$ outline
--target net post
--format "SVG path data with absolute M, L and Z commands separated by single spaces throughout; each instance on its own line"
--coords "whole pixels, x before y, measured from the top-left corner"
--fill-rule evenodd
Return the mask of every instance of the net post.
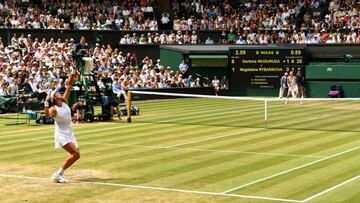
M 264 102 L 264 120 L 267 121 L 268 117 L 268 111 L 267 113 L 268 109 L 267 99 L 265 99 Z
M 130 123 L 131 123 L 131 105 L 132 93 L 133 92 L 129 91 L 127 93 L 127 122 Z

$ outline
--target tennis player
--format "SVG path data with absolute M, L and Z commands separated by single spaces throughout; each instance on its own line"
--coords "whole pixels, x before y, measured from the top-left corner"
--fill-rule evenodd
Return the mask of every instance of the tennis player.
M 296 77 L 294 75 L 293 71 L 290 71 L 290 75 L 289 75 L 287 80 L 288 90 L 287 99 L 290 97 L 290 95 L 294 98 L 298 96 L 298 87 L 296 81 Z M 285 104 L 289 103 L 288 102 L 288 100 L 287 100 L 286 100 Z
M 75 138 L 72 126 L 71 110 L 67 103 L 67 100 L 71 91 L 76 71 L 72 69 L 66 84 L 66 88 L 65 92 L 63 96 L 59 93 L 55 91 L 49 93 L 45 101 L 45 116 L 54 118 L 55 122 L 55 131 L 54 135 L 55 141 L 55 149 L 61 147 L 69 153 L 70 153 L 69 157 L 67 158 L 61 168 L 52 175 L 51 179 L 55 182 L 61 183 L 65 183 L 70 182 L 64 178 L 64 171 L 69 168 L 72 164 L 80 158 L 80 153 L 76 138 Z M 50 108 L 50 101 L 52 105 Z
M 288 93 L 287 98 L 291 97 L 290 96 L 290 94 L 293 98 L 298 96 L 298 88 L 296 80 L 296 76 L 295 78 L 293 71 L 291 71 L 289 76 L 288 77 L 287 84 L 288 82 Z

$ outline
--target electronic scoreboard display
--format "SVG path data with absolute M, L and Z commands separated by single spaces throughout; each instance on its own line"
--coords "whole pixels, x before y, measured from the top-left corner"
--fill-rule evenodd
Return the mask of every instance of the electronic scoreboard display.
M 258 48 L 250 47 L 248 48 L 230 48 L 229 63 L 231 70 L 230 78 L 231 88 L 235 89 L 250 88 L 276 88 L 280 87 L 280 80 L 284 72 L 294 71 L 294 76 L 300 67 L 302 71 L 302 75 L 305 75 L 305 54 L 304 48 L 294 48 L 272 47 Z

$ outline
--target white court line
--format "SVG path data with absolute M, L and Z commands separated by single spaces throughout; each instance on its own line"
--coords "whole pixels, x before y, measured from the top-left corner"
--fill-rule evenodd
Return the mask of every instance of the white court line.
M 27 132 L 23 132 L 12 134 L 1 135 L 0 138 L 7 138 L 16 136 L 20 134 L 34 133 L 34 132 L 43 133 L 47 131 L 50 131 L 50 133 L 54 131 L 54 126 L 48 128 L 47 127 L 40 130 L 40 129 L 33 132 L 30 131 L 32 129 L 28 129 L 29 131 Z M 101 132 L 108 129 L 112 129 L 127 128 L 135 126 L 141 126 L 146 124 L 128 124 L 130 125 L 122 126 L 118 126 L 110 128 L 101 128 L 96 130 L 96 132 Z M 121 123 L 116 123 L 110 122 L 106 123 L 104 122 L 98 125 L 101 125 L 98 127 L 102 127 L 102 125 L 104 125 L 103 127 L 108 126 L 106 125 L 110 125 L 123 124 Z M 89 131 L 82 131 L 75 134 L 81 134 L 87 132 L 91 132 Z M 82 127 L 86 128 L 87 124 L 81 124 L 81 128 Z M 97 123 L 91 123 L 92 126 L 94 124 L 97 125 Z M 75 126 L 73 125 L 72 127 L 74 128 Z M 0 141 L 1 143 L 1 139 Z
M 245 106 L 241 106 L 235 107 L 235 109 L 239 109 L 239 111 L 232 112 L 230 113 L 234 113 L 246 111 L 257 110 L 264 109 L 264 107 L 257 107 L 260 105 L 249 106 L 251 105 L 243 105 Z M 228 108 L 212 108 L 209 110 L 202 110 L 196 111 L 196 114 L 201 113 L 213 112 L 220 111 L 222 112 L 226 110 L 234 110 L 234 107 L 230 107 Z M 192 115 L 195 113 L 193 112 L 186 112 L 184 113 L 180 113 L 176 115 L 179 115 L 184 116 L 188 115 Z M 175 115 L 166 115 L 161 118 L 172 117 Z M 273 107 L 276 108 L 281 108 L 279 107 Z M 223 113 L 222 113 L 218 115 L 225 114 Z M 154 116 L 152 117 L 156 117 L 158 116 Z M 190 117 L 193 118 L 195 117 Z M 229 113 L 228 111 L 227 113 Z M 216 113 L 215 115 L 217 115 Z M 247 109 L 244 109 L 245 108 Z
M 133 90 L 130 92 L 137 94 L 153 95 L 172 96 L 176 96 L 196 98 L 207 98 L 222 99 L 250 101 L 266 101 L 264 100 L 271 101 L 285 101 L 285 99 L 281 98 L 273 98 L 267 97 L 269 98 L 253 97 L 249 97 L 229 96 L 221 96 L 209 95 L 191 94 L 175 93 L 161 92 L 141 91 Z M 360 99 L 358 98 L 287 98 L 286 100 L 293 101 L 359 101 Z
M 105 128 L 93 130 L 89 130 L 76 133 L 76 135 L 85 134 L 87 133 L 100 132 L 111 130 L 118 129 L 127 128 L 137 126 L 141 126 L 146 124 L 133 124 L 135 125 L 119 126 L 109 128 Z M 15 141 L 5 142 L 1 142 L 1 139 L 0 141 L 0 145 L 4 145 L 17 143 L 31 141 L 35 140 L 39 140 L 44 139 L 51 138 L 54 136 L 47 136 L 45 137 L 37 138 L 27 139 Z
M 167 146 L 149 146 L 137 145 L 136 146 L 143 147 L 151 147 L 166 148 L 183 149 L 190 150 L 192 149 L 186 148 L 177 148 L 180 146 L 196 143 L 211 140 L 227 137 L 235 135 L 239 135 L 251 132 L 261 131 L 267 128 L 261 128 L 259 129 L 254 129 L 246 131 L 238 132 L 223 134 L 223 135 L 205 139 L 192 141 L 191 142 L 183 143 Z M 315 157 L 322 158 L 320 157 L 325 157 L 327 156 L 305 155 L 290 154 L 282 153 L 264 153 L 258 152 L 238 151 L 238 153 L 256 154 L 263 155 L 271 155 L 288 156 Z M 83 131 L 76 134 L 81 134 L 99 132 L 106 130 L 106 131 L 115 129 L 126 128 L 137 126 L 149 125 L 145 123 L 146 124 L 138 124 L 123 126 L 119 126 L 111 128 L 101 129 L 95 130 Z M 42 140 L 49 138 L 53 137 L 52 136 L 48 136 L 46 137 L 38 138 L 22 140 L 10 142 L 2 143 L 0 141 L 0 145 L 12 144 L 15 143 L 31 141 Z M 278 127 L 284 125 L 288 125 L 297 123 L 307 121 L 313 120 L 325 117 L 326 116 L 321 116 L 323 117 L 317 117 L 305 120 L 303 120 L 295 121 L 279 125 L 273 126 L 274 127 Z M 192 150 L 204 150 L 202 151 L 209 150 L 210 152 L 210 149 L 195 149 L 193 148 Z M 134 146 L 136 145 L 123 145 L 124 146 Z M 82 142 L 80 143 L 84 143 L 86 142 Z M 88 143 L 91 144 L 93 143 Z
M 273 201 L 290 202 L 300 203 L 303 201 L 299 200 L 287 199 L 269 197 L 257 196 L 244 195 L 230 194 L 226 194 L 214 192 L 198 191 L 194 190 L 176 189 L 172 188 L 168 188 L 149 186 L 134 185 L 124 184 L 109 183 L 103 182 L 99 182 L 93 181 L 95 182 L 87 181 L 73 181 L 75 182 L 70 182 L 69 185 L 76 184 L 87 184 L 96 185 L 109 186 L 118 187 L 131 188 L 144 189 L 162 191 L 166 191 L 184 193 L 188 193 L 202 195 L 222 196 L 229 197 L 236 197 L 250 199 L 269 200 Z M 25 179 L 36 180 L 50 181 L 50 179 L 48 178 L 33 177 L 29 176 L 18 175 L 0 174 L 0 177 L 11 178 Z
M 170 147 L 176 147 L 185 145 L 192 144 L 200 142 L 212 140 L 230 136 L 243 134 L 246 133 L 254 132 L 269 129 L 267 128 L 256 128 L 258 129 L 254 129 L 246 131 L 235 133 L 230 133 L 225 135 L 214 137 L 209 138 L 205 139 L 197 140 L 184 143 L 181 143 L 168 146 Z M 291 122 L 290 122 L 283 124 L 272 126 L 270 127 L 272 128 L 277 127 L 294 124 L 308 121 L 315 120 L 326 117 L 330 117 L 328 115 L 327 116 L 323 116 L 307 119 L 303 120 L 299 120 Z
M 201 118 L 205 117 L 214 116 L 230 114 L 234 114 L 244 112 L 252 111 L 261 109 L 265 109 L 262 107 L 258 107 L 260 108 L 251 108 L 243 109 L 232 112 L 229 113 L 229 112 L 216 113 L 203 115 L 187 117 L 183 118 L 172 119 L 164 121 L 158 122 L 159 123 L 165 123 L 170 122 L 183 120 L 187 120 L 197 118 Z M 235 108 L 233 107 L 234 108 L 229 108 L 229 110 L 233 110 Z M 190 115 L 192 115 L 195 113 L 193 112 L 192 111 Z M 225 110 L 227 109 L 223 109 L 221 110 Z M 197 111 L 196 113 L 198 113 Z
M 124 126 L 118 126 L 111 128 L 106 128 L 105 130 L 110 130 L 117 129 L 128 128 L 138 126 L 150 125 L 153 123 L 140 123 L 138 124 L 131 124 Z M 23 140 L 8 142 L 1 142 L 1 139 L 0 141 L 0 145 L 3 145 L 17 143 L 29 141 L 33 140 L 35 139 L 25 139 L 27 140 Z M 75 135 L 87 133 L 102 132 L 104 131 L 104 129 L 100 128 L 100 129 L 88 131 L 84 131 L 77 133 Z M 184 118 L 176 118 L 178 119 L 173 119 L 162 122 L 160 122 L 158 123 L 168 124 L 168 122 L 172 122 L 182 120 L 184 120 Z M 259 108 L 256 108 L 252 109 L 247 109 L 238 111 L 236 112 L 240 112 L 249 111 L 254 110 Z M 201 112 L 210 112 L 215 110 L 211 110 L 209 111 L 198 111 Z M 193 117 L 188 117 L 185 119 L 191 119 L 195 117 Z M 10 137 L 8 136 L 1 136 L 0 138 L 6 137 Z M 210 114 L 211 115 L 221 115 L 219 114 Z M 112 124 L 118 124 L 116 123 L 109 123 Z M 209 116 L 210 115 L 208 114 L 205 116 Z M 203 116 L 197 116 L 200 117 L 205 117 Z M 86 125 L 83 126 L 86 127 Z M 52 128 L 48 129 L 49 130 Z M 45 129 L 44 131 L 46 131 Z M 12 134 L 11 136 L 13 136 Z
M 327 156 L 307 155 L 294 154 L 280 153 L 273 153 L 245 151 L 231 150 L 216 150 L 200 148 L 187 148 L 171 147 L 165 146 L 147 145 L 127 144 L 115 144 L 111 143 L 93 142 L 85 142 L 79 141 L 80 144 L 98 145 L 103 146 L 107 146 L 128 147 L 137 147 L 142 148 L 163 149 L 173 149 L 181 151 L 201 151 L 216 152 L 229 153 L 250 154 L 256 155 L 275 156 L 283 156 L 298 157 L 319 158 L 323 158 Z M 54 142 L 51 140 L 45 140 L 48 138 L 38 138 L 40 139 L 36 139 L 26 140 L 29 141 L 33 141 L 50 142 Z
M 262 109 L 264 109 L 264 107 L 259 107 L 255 108 L 251 108 L 243 109 L 232 112 L 227 112 L 208 114 L 204 115 L 194 116 L 183 118 L 172 119 L 164 121 L 156 122 L 159 123 L 167 123 L 176 121 L 187 120 L 196 118 L 200 118 L 212 116 L 225 115 L 234 114 L 242 112 L 247 112 Z M 294 124 L 292 123 L 286 123 L 288 124 L 284 124 L 272 126 L 273 127 L 279 127 L 285 125 Z M 280 112 L 276 112 L 271 114 L 274 115 L 283 114 Z M 194 114 L 192 111 L 191 113 L 186 113 L 180 115 L 190 114 L 190 115 Z M 316 118 L 331 117 L 327 115 L 325 116 L 318 117 Z M 229 109 L 232 110 L 235 108 L 227 108 L 227 109 L 223 109 L 221 110 L 225 110 Z M 272 109 L 278 108 L 282 108 L 280 107 L 272 107 Z M 204 111 L 199 111 L 195 113 L 203 112 Z M 310 121 L 315 119 L 311 118 Z M 259 115 L 262 115 L 262 113 L 259 113 Z M 302 120 L 305 121 L 309 121 L 307 120 Z M 213 112 L 211 111 L 210 111 L 208 112 Z M 218 110 L 217 108 L 216 110 Z M 166 117 L 165 115 L 164 117 Z M 168 115 L 167 117 L 169 117 Z
M 112 128 L 106 128 L 105 130 L 109 130 L 126 128 L 138 126 L 150 125 L 153 123 L 142 123 L 138 124 L 134 124 L 125 126 L 119 126 Z M 323 117 L 318 117 L 305 120 L 298 121 L 292 122 L 287 123 L 273 126 L 271 127 L 280 127 L 280 126 L 293 124 L 305 121 L 309 121 L 314 120 L 325 117 L 330 117 L 328 116 L 321 116 Z M 184 118 L 178 118 L 176 119 L 172 119 L 162 122 L 158 122 L 161 124 L 167 124 L 168 122 L 172 122 L 182 120 L 184 120 Z M 15 143 L 29 141 L 33 139 L 27 139 L 29 140 L 25 140 L 1 143 L 0 141 L 0 145 L 9 144 Z M 98 130 L 89 131 L 85 131 L 77 133 L 75 134 L 81 134 L 91 132 L 100 132 L 104 131 L 104 129 L 100 129 Z M 260 108 L 254 108 L 237 111 L 235 112 L 244 112 L 258 109 L 262 109 L 262 107 Z M 187 144 L 193 144 L 189 142 L 190 143 L 184 143 L 176 144 L 172 146 L 169 147 L 172 147 L 181 146 Z M 256 129 L 249 131 L 248 132 L 252 132 L 254 131 L 266 129 L 267 128 L 263 128 L 259 129 Z M 209 138 L 209 140 L 216 139 L 224 137 L 222 136 L 219 137 Z M 194 141 L 194 143 L 203 141 L 207 141 L 207 139 L 203 140 L 197 141 Z M 2 135 L 1 138 L 6 137 L 10 137 L 9 135 L 5 136 L 6 135 Z M 211 112 L 212 110 L 208 111 L 200 111 L 203 112 Z M 184 113 L 182 114 L 178 114 L 181 115 L 186 114 L 188 113 Z M 219 114 L 211 114 L 214 115 L 221 115 Z M 197 116 L 200 117 L 204 117 L 202 116 Z M 115 124 L 113 123 L 108 123 L 111 124 Z M 247 132 L 248 131 L 246 131 L 243 133 Z M 208 115 L 209 114 L 205 115 L 208 116 Z M 10 135 L 13 136 L 13 134 Z M 190 117 L 193 118 L 195 117 Z M 185 118 L 188 119 L 190 118 Z M 228 135 L 231 136 L 233 135 Z M 223 136 L 226 137 L 228 136 Z
M 301 157 L 318 158 L 322 158 L 326 156 L 308 155 L 291 154 L 283 153 L 276 153 L 256 152 L 248 151 L 228 150 L 216 150 L 201 148 L 183 148 L 179 147 L 163 146 L 140 145 L 122 144 L 101 143 L 93 142 L 80 142 L 86 144 L 102 145 L 117 146 L 121 146 L 128 147 L 126 146 L 142 147 L 147 148 L 166 149 L 172 149 L 188 151 L 201 151 L 216 152 L 233 153 L 250 154 L 259 155 L 278 156 L 288 156 Z
M 356 176 L 339 184 L 336 185 L 321 192 L 316 194 L 301 201 L 302 202 L 307 202 L 322 195 L 327 193 L 331 191 L 341 187 L 347 184 L 360 178 L 360 175 Z
M 117 126 L 109 128 L 102 128 L 94 130 L 90 130 L 78 132 L 74 135 L 79 135 L 88 133 L 101 132 L 118 129 L 128 128 L 138 126 L 149 125 L 151 124 L 146 123 L 142 123 L 140 124 L 131 124 L 124 126 Z M 15 143 L 25 142 L 37 140 L 41 140 L 49 138 L 51 138 L 54 136 L 45 136 L 47 137 L 36 138 L 20 140 L 17 141 L 3 142 L 0 140 L 0 145 L 14 144 Z
M 221 136 L 212 137 L 204 139 L 198 140 L 182 143 L 171 145 L 167 147 L 177 147 L 191 144 L 205 141 L 213 140 L 231 136 L 244 134 L 252 132 L 261 131 L 259 130 L 263 130 L 266 128 L 263 128 L 259 129 L 253 129 L 245 131 L 229 133 L 221 135 Z
M 320 159 L 303 165 L 275 174 L 267 177 L 256 180 L 246 184 L 241 185 L 237 187 L 232 188 L 223 192 L 222 193 L 226 194 L 249 186 L 275 177 L 292 172 L 306 167 L 323 161 L 336 157 L 340 156 L 347 153 L 360 149 L 360 146 L 353 148 L 336 154 Z
M 26 129 L 26 128 L 22 130 L 18 131 L 14 131 L 14 132 L 9 129 L 5 130 L 7 134 L 2 134 L 1 133 L 0 138 L 5 138 L 12 137 L 16 136 L 20 134 L 22 135 L 26 135 L 28 133 L 32 133 L 37 132 L 41 133 L 49 130 L 53 130 L 55 126 L 51 125 L 31 125 L 31 127 L 42 127 L 40 128 L 36 128 L 36 130 L 30 128 Z M 105 126 L 113 124 L 117 124 L 118 123 L 110 122 L 94 122 L 90 124 L 93 125 Z M 84 126 L 88 125 L 85 123 L 82 123 L 77 126 Z

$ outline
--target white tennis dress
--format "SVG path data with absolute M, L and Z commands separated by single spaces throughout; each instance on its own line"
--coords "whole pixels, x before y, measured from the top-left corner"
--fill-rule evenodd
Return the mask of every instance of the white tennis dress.
M 289 87 L 289 91 L 294 92 L 294 91 L 298 91 L 298 87 L 296 83 L 296 77 L 294 76 L 290 77 L 292 76 L 289 77 L 290 83 L 289 81 L 290 86 Z
M 59 107 L 55 105 L 56 112 L 56 116 L 54 117 L 55 123 L 55 131 L 54 135 L 55 143 L 55 149 L 63 146 L 71 142 L 72 143 L 78 148 L 78 144 L 73 132 L 71 115 L 71 111 L 69 107 L 66 103 L 63 102 L 61 107 Z

